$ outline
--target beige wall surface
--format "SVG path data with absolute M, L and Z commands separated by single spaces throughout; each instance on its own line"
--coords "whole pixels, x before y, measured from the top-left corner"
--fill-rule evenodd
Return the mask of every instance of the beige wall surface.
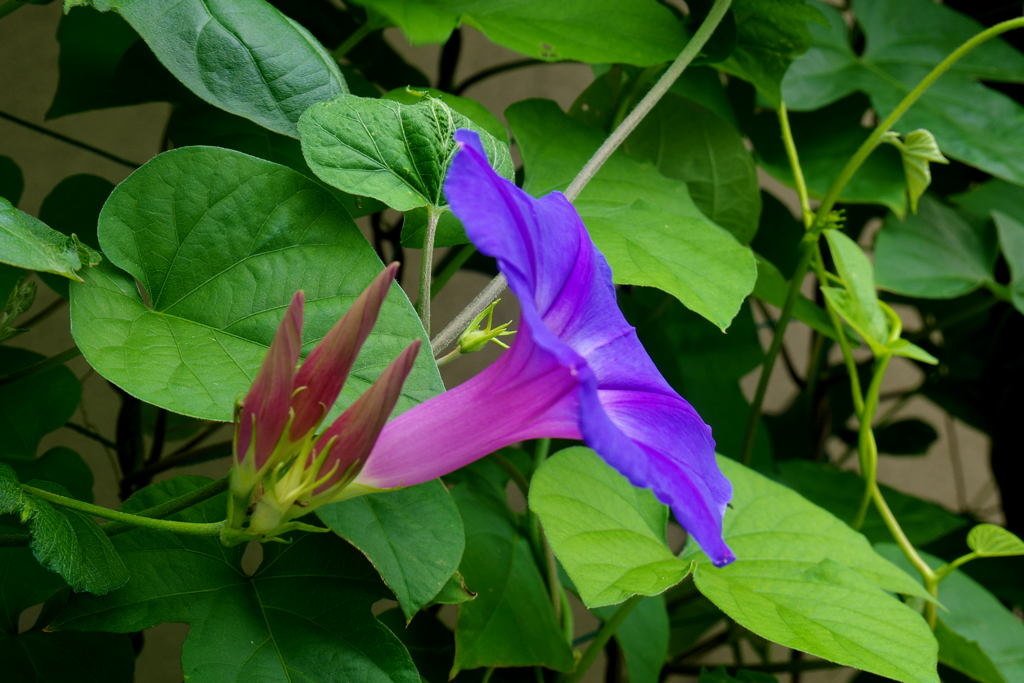
M 59 2 L 43 6 L 29 5 L 0 21 L 0 110 L 141 164 L 159 152 L 170 105 L 151 104 L 78 114 L 51 121 L 43 119 L 58 82 L 56 28 L 62 12 Z M 940 438 L 925 456 L 910 458 L 882 457 L 879 469 L 881 480 L 957 511 L 967 509 L 996 522 L 1001 514 L 988 463 L 987 437 L 958 422 L 945 420 L 935 406 L 917 397 L 899 410 L 899 416 L 924 418 L 939 428 Z M 0 154 L 12 157 L 23 169 L 26 185 L 20 208 L 35 214 L 44 198 L 61 179 L 77 173 L 93 173 L 116 183 L 126 178 L 131 169 L 0 118 Z M 482 102 L 499 117 L 510 103 L 530 97 L 552 98 L 565 109 L 593 78 L 585 65 L 564 64 L 532 67 L 496 77 L 470 88 L 465 94 Z M 166 625 L 146 631 L 146 644 L 139 659 L 136 680 L 145 683 L 176 683 L 182 680 L 178 651 L 189 629 L 182 625 Z M 113 434 L 119 400 L 107 384 L 80 357 L 68 364 L 84 384 L 83 405 L 73 419 L 108 435 Z M 96 443 L 65 429 L 45 437 L 42 449 L 64 444 L 80 452 L 96 474 L 96 503 L 114 508 L 119 504 L 111 453 Z M 11 343 L 49 356 L 72 346 L 66 306 Z M 522 57 L 495 45 L 473 30 L 467 28 L 456 83 L 478 70 Z M 435 333 L 486 284 L 486 276 L 460 272 L 434 305 Z M 385 36 L 405 56 L 433 79 L 440 48 L 408 46 L 399 31 L 390 28 Z M 446 367 L 442 373 L 448 387 L 468 379 L 494 359 L 501 350 L 496 347 Z M 780 362 L 774 373 L 767 406 L 769 411 L 783 407 L 796 390 Z M 919 380 L 912 364 L 895 362 L 885 390 L 912 385 Z M 404 287 L 415 298 L 419 252 L 407 249 Z M 805 357 L 808 340 L 806 331 L 792 325 L 786 342 L 797 357 Z M 218 477 L 226 472 L 227 462 L 223 460 L 189 468 L 186 472 Z M 507 293 L 496 314 L 502 322 L 517 316 L 513 295 Z M 38 299 L 29 317 L 56 300 L 56 295 L 40 282 Z M 792 193 L 767 180 L 768 188 L 793 206 Z M 594 620 L 581 612 L 576 627 L 580 634 L 593 628 Z M 749 399 L 757 378 L 756 371 L 742 382 Z M 834 672 L 811 677 L 823 681 L 848 675 Z M 724 661 L 726 653 L 711 653 L 709 661 Z M 588 678 L 600 680 L 600 667 L 595 667 Z M 829 451 L 841 451 L 840 444 L 830 443 Z M 762 341 L 767 346 L 770 332 L 764 329 Z M 960 491 L 955 484 L 958 475 L 964 484 Z

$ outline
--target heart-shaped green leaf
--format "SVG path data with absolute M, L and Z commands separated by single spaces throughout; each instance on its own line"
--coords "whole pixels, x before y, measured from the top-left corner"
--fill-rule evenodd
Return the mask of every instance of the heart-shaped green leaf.
M 168 70 L 198 96 L 216 106 L 252 120 L 269 129 L 293 137 L 297 136 L 296 124 L 301 114 L 311 105 L 349 91 L 335 60 L 306 29 L 266 2 L 183 0 L 168 6 L 160 0 L 67 0 L 64 6 L 91 5 L 102 11 L 114 10 L 130 23 Z
M 938 588 L 938 600 L 942 607 L 938 612 L 938 622 L 935 632 L 939 647 L 938 660 L 982 683 L 1010 683 L 1024 679 L 1024 653 L 1020 646 L 1024 639 L 1024 627 L 1019 618 L 1003 605 L 993 594 L 962 571 L 956 570 L 942 580 Z M 890 559 L 918 581 L 919 575 L 898 547 L 891 542 L 876 545 L 878 552 Z M 941 566 L 943 561 L 925 552 L 920 552 L 921 558 L 933 568 Z
M 299 128 L 303 151 L 310 168 L 326 182 L 350 194 L 373 197 L 402 212 L 421 206 L 444 207 L 443 184 L 448 167 L 458 147 L 452 135 L 461 127 L 478 131 L 492 166 L 505 178 L 513 178 L 513 168 L 507 145 L 440 100 L 429 96 L 412 105 L 390 100 L 379 100 L 348 95 L 311 107 L 301 118 Z
M 981 557 L 1011 556 L 1024 555 L 1024 541 L 1010 531 L 993 524 L 980 524 L 971 529 L 967 538 L 967 543 L 970 548 Z
M 658 595 L 681 580 L 688 574 L 688 563 L 679 560 L 667 545 L 665 535 L 669 509 L 659 502 L 650 491 L 637 489 L 588 448 L 569 448 L 559 452 L 544 462 L 533 477 L 530 489 L 530 507 L 541 519 L 552 548 L 588 607 L 616 604 L 634 595 Z
M 807 501 L 798 494 L 729 459 L 719 456 L 718 464 L 734 486 L 734 497 L 724 519 L 723 536 L 738 558 L 734 563 L 716 569 L 691 539 L 681 557 L 694 560 L 694 580 L 699 590 L 734 620 L 762 637 L 830 660 L 906 682 L 938 682 L 935 670 L 936 642 L 922 617 L 888 591 L 924 597 L 923 587 L 873 550 L 865 538 L 829 513 Z
M 685 30 L 673 14 L 653 0 L 631 0 L 627 6 L 615 0 L 562 0 L 556 4 L 545 0 L 518 0 L 512 4 L 504 0 L 476 0 L 470 4 L 457 0 L 357 0 L 357 4 L 381 13 L 402 29 L 413 43 L 444 43 L 459 24 L 468 24 L 482 31 L 492 41 L 521 53 L 549 60 L 576 60 L 594 63 L 622 62 L 645 66 L 673 60 L 686 43 Z
M 107 536 L 91 516 L 63 507 L 52 505 L 45 500 L 23 490 L 12 468 L 0 462 L 0 514 L 17 514 L 28 524 L 31 535 L 31 550 L 40 564 L 56 572 L 75 590 L 102 595 L 122 586 L 129 580 L 128 572 Z M 66 497 L 71 496 L 62 486 L 53 483 L 33 481 L 32 485 Z
M 372 563 L 395 594 L 407 620 L 436 597 L 457 571 L 465 544 L 462 520 L 451 496 L 438 479 L 398 491 L 367 495 L 318 508 L 317 514 L 325 524 L 364 553 Z
M 296 290 L 305 290 L 306 306 L 303 352 L 310 351 L 383 267 L 341 204 L 324 187 L 286 167 L 225 149 L 193 147 L 166 152 L 149 162 L 115 190 L 100 215 L 99 238 L 111 265 L 90 270 L 85 283 L 71 287 L 73 336 L 92 366 L 105 377 L 140 399 L 172 411 L 206 419 L 230 421 L 236 399 L 248 390 L 286 307 Z M 413 339 L 427 340 L 407 298 L 396 283 L 388 295 L 375 328 L 362 349 L 333 413 L 352 403 Z M 441 381 L 428 351 L 423 351 L 406 382 L 396 410 L 400 412 L 442 391 Z M 136 278 L 148 297 L 146 301 L 136 285 Z
M 225 548 L 215 536 L 178 536 L 170 532 L 135 531 L 114 537 L 114 542 L 133 578 L 123 589 L 101 596 L 76 594 L 51 628 L 132 632 L 164 622 L 185 622 L 192 628 L 182 650 L 182 667 L 187 680 L 202 683 L 233 681 L 336 683 L 355 680 L 419 683 L 420 679 L 407 651 L 396 637 L 371 614 L 371 606 L 379 600 L 392 597 L 361 553 L 332 534 L 293 534 L 288 544 L 267 543 L 260 568 L 250 576 L 240 565 L 245 546 Z M 145 488 L 124 503 L 125 512 L 136 512 L 186 494 L 210 482 L 202 477 L 179 477 Z M 188 522 L 213 522 L 224 518 L 226 502 L 223 493 L 174 515 L 172 519 Z
M 91 266 L 100 262 L 100 256 L 73 236 L 62 235 L 34 217 L 16 208 L 0 196 L 0 262 L 24 269 L 52 273 L 81 282 L 79 271 L 84 266 Z
M 80 382 L 70 369 L 63 365 L 0 386 L 0 430 L 6 437 L 0 441 L 0 458 L 28 460 L 35 457 L 41 440 L 45 435 L 58 429 L 71 418 L 78 406 L 82 390 Z M 14 347 L 4 346 L 0 348 L 0 365 L 6 374 L 26 368 L 46 359 L 40 354 Z
M 918 213 L 900 221 L 893 216 L 887 218 L 876 238 L 874 264 L 877 287 L 908 296 L 942 299 L 963 296 L 993 279 L 993 265 L 997 255 L 996 235 L 989 225 L 970 223 L 952 209 L 926 194 L 920 200 Z
M 455 633 L 456 655 L 451 678 L 460 671 L 489 666 L 542 666 L 559 671 L 570 671 L 574 665 L 572 651 L 557 621 L 550 597 L 529 544 L 517 526 L 512 511 L 485 485 L 478 488 L 468 482 L 455 487 L 451 492 L 465 524 L 466 549 L 459 569 L 470 588 L 478 593 L 476 599 L 460 604 Z

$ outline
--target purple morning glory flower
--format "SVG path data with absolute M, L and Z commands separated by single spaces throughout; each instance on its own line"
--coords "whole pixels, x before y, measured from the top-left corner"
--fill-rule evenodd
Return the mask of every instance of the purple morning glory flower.
M 716 465 L 711 431 L 691 406 L 666 383 L 617 307 L 610 266 L 591 240 L 576 210 L 560 192 L 535 199 L 492 171 L 476 133 L 462 129 L 454 136 L 461 147 L 450 167 L 444 189 L 452 211 L 461 220 L 470 239 L 482 253 L 494 256 L 521 304 L 521 323 L 510 349 L 475 378 L 404 413 L 385 426 L 352 488 L 383 489 L 414 485 L 443 475 L 513 442 L 542 437 L 581 439 L 637 487 L 652 489 L 718 567 L 736 559 L 721 537 L 723 515 L 733 487 Z

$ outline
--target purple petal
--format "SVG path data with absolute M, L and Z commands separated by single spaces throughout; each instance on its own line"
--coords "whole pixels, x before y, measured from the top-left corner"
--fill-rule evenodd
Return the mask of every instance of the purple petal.
M 578 429 L 584 439 L 604 460 L 639 487 L 652 489 L 659 500 L 671 506 L 678 519 L 717 565 L 725 564 L 735 559 L 721 537 L 722 517 L 733 490 L 716 465 L 711 430 L 662 377 L 617 307 L 609 265 L 593 244 L 578 214 L 560 192 L 536 200 L 492 171 L 476 133 L 460 129 L 455 138 L 463 146 L 454 159 L 446 179 L 445 194 L 455 215 L 461 220 L 469 237 L 482 253 L 494 256 L 519 300 L 524 321 L 537 346 L 578 380 Z M 516 334 L 516 345 L 530 333 Z
M 244 461 L 250 449 L 254 424 L 256 429 L 254 456 L 254 463 L 257 470 L 265 464 L 277 445 L 289 419 L 293 382 L 301 345 L 301 334 L 303 315 L 304 295 L 301 290 L 294 295 L 279 326 L 269 350 L 245 399 L 240 414 L 235 453 L 236 461 L 240 463 Z
M 571 370 L 556 362 L 549 353 L 534 343 L 528 325 L 523 322 L 510 349 L 484 371 L 470 380 L 405 412 L 384 427 L 364 468 L 354 481 L 376 488 L 411 486 L 441 476 L 511 443 L 539 437 L 580 438 L 578 414 L 578 383 Z
M 289 434 L 291 441 L 298 441 L 317 426 L 334 404 L 342 389 L 359 351 L 376 322 L 381 307 L 398 270 L 399 264 L 393 263 L 388 265 L 360 295 L 350 308 L 308 355 L 295 377 L 296 392 L 292 404 L 295 415 Z
M 415 340 L 389 365 L 369 389 L 354 403 L 318 438 L 317 446 L 330 444 L 330 450 L 321 468 L 325 473 L 337 464 L 337 468 L 330 479 L 319 487 L 316 493 L 322 492 L 344 478 L 352 466 L 364 463 L 400 396 L 402 387 L 412 368 L 421 345 L 420 340 Z M 314 460 L 320 451 L 318 447 L 310 456 Z

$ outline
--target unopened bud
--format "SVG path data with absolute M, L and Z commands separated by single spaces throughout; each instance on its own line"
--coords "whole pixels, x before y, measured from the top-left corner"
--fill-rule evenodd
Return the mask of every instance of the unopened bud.
M 509 348 L 506 344 L 500 341 L 497 337 L 508 336 L 516 333 L 506 329 L 512 321 L 492 328 L 493 315 L 495 306 L 499 303 L 500 299 L 493 301 L 484 311 L 477 315 L 460 337 L 458 343 L 459 351 L 463 354 L 475 352 L 483 348 L 488 342 L 492 341 L 504 348 Z M 481 325 L 486 315 L 486 326 L 481 329 Z

